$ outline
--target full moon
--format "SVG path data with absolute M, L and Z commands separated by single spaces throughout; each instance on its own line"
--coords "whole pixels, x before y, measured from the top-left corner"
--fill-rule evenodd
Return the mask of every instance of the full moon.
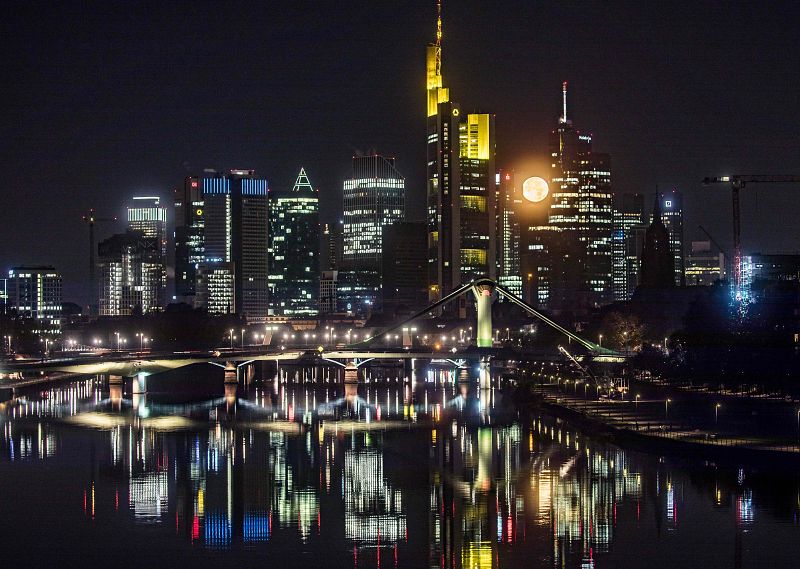
M 528 177 L 523 183 L 523 195 L 526 200 L 535 203 L 540 202 L 546 198 L 549 190 L 547 182 L 543 179 L 539 177 Z

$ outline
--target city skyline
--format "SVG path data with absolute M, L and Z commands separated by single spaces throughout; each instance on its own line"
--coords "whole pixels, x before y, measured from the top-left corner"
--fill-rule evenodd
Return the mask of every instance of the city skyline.
M 424 83 L 424 46 L 433 39 L 434 2 L 419 1 L 400 13 L 387 6 L 296 5 L 236 23 L 240 40 L 213 29 L 208 6 L 186 5 L 116 14 L 94 13 L 87 19 L 82 9 L 63 7 L 36 14 L 37 26 L 17 25 L 8 32 L 7 59 L 20 68 L 6 98 L 3 154 L 13 170 L 1 187 L 15 214 L 3 218 L 7 233 L 0 248 L 2 264 L 55 264 L 64 274 L 66 298 L 80 299 L 85 278 L 85 248 L 79 216 L 91 207 L 122 219 L 122 204 L 133 194 L 158 195 L 166 200 L 183 176 L 229 165 L 254 169 L 275 187 L 289 187 L 301 162 L 319 180 L 321 221 L 330 223 L 339 213 L 341 185 L 354 152 L 373 150 L 397 157 L 409 182 L 409 220 L 424 217 L 424 126 L 416 119 L 425 109 L 418 90 Z M 466 112 L 489 111 L 497 115 L 498 168 L 513 168 L 521 180 L 528 174 L 546 175 L 547 132 L 559 111 L 559 84 L 570 80 L 573 115 L 615 159 L 614 192 L 646 193 L 678 187 L 685 195 L 686 242 L 696 238 L 700 222 L 725 246 L 730 242 L 730 194 L 721 188 L 701 188 L 702 176 L 739 172 L 793 173 L 798 115 L 793 112 L 791 63 L 777 56 L 793 49 L 798 40 L 776 24 L 789 7 L 760 10 L 741 6 L 712 11 L 710 4 L 678 9 L 617 6 L 604 14 L 599 4 L 531 7 L 510 1 L 502 10 L 480 8 L 476 2 L 444 3 L 443 64 L 449 86 Z M 790 188 L 746 191 L 742 196 L 744 252 L 800 250 L 800 237 L 789 230 L 796 205 Z M 185 38 L 173 38 L 165 30 L 189 17 L 198 20 L 198 28 Z M 56 235 L 75 235 L 74 239 L 40 239 L 41 231 L 27 221 L 34 217 Z M 314 33 L 314 45 L 298 45 L 291 32 L 300 29 Z M 728 42 L 727 37 L 755 37 L 769 29 L 771 41 Z M 98 227 L 98 242 L 122 227 Z M 34 16 L 18 6 L 12 9 L 23 23 Z M 360 55 L 366 47 L 381 55 L 365 63 Z M 769 212 L 777 208 L 789 214 L 774 224 Z M 218 141 L 211 134 L 224 126 L 232 135 Z M 558 33 L 558 22 L 572 21 L 567 37 Z M 55 34 L 63 23 L 74 24 L 72 35 Z M 245 11 L 253 7 L 232 4 L 228 9 Z M 281 48 L 264 39 L 276 34 Z M 61 38 L 55 42 L 35 42 L 46 36 Z M 732 72 L 747 69 L 747 78 Z

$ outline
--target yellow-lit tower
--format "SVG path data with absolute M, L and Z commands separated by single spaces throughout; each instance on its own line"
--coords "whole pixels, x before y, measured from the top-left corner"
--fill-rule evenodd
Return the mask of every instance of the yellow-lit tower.
M 442 1 L 437 1 L 436 41 L 427 46 L 426 55 L 427 157 L 427 205 L 429 280 L 429 298 L 432 302 L 437 300 L 460 284 L 460 219 L 459 196 L 459 108 L 449 100 L 449 89 L 444 87 L 441 70 L 442 24 Z

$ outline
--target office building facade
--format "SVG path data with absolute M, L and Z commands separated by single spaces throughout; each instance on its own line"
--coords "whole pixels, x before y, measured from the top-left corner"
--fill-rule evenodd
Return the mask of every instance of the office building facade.
M 709 240 L 703 241 L 692 241 L 690 253 L 687 258 L 686 263 L 685 278 L 687 286 L 709 286 L 717 282 L 725 279 L 725 257 L 723 253 L 717 250 Z
M 161 243 L 157 237 L 146 237 L 142 231 L 130 230 L 123 234 L 117 234 L 98 244 L 99 292 L 99 316 L 118 316 L 138 314 L 147 314 L 162 310 L 163 286 L 163 258 L 161 254 Z
M 497 183 L 495 220 L 496 236 L 496 264 L 499 283 L 519 297 L 523 296 L 520 258 L 521 232 L 518 214 L 522 207 L 522 197 L 512 170 L 498 173 Z
M 644 240 L 644 236 L 647 226 L 644 222 L 644 196 L 640 194 L 622 194 L 617 196 L 614 207 L 613 218 L 612 254 L 613 276 L 613 292 L 615 301 L 625 301 L 630 300 L 637 285 L 640 271 L 640 260 Z
M 343 237 L 342 270 L 339 274 L 339 284 L 338 289 L 345 311 L 360 314 L 366 314 L 377 309 L 381 299 L 382 228 L 404 220 L 405 210 L 405 178 L 396 170 L 394 159 L 376 155 L 354 157 L 352 177 L 343 183 Z
M 149 196 L 134 196 L 127 208 L 128 230 L 141 232 L 145 238 L 155 240 L 158 245 L 158 259 L 161 269 L 160 284 L 157 299 L 157 305 L 162 308 L 166 302 L 167 272 L 167 208 L 161 205 L 161 198 Z
M 398 316 L 412 314 L 427 306 L 427 232 L 425 223 L 402 222 L 383 227 L 382 279 L 383 309 L 384 314 Z
M 305 171 L 302 167 L 291 191 L 271 191 L 269 204 L 270 210 L 270 245 L 269 249 L 270 315 L 289 316 L 313 316 L 319 314 L 320 242 L 319 202 L 318 192 L 311 184 Z
M 21 266 L 13 268 L 9 271 L 6 285 L 8 300 L 7 312 L 21 318 L 30 318 L 35 321 L 34 334 L 54 336 L 60 333 L 62 321 L 62 276 L 51 266 Z
M 683 222 L 683 197 L 681 192 L 675 189 L 673 189 L 661 195 L 661 218 L 669 234 L 670 240 L 670 248 L 673 254 L 674 262 L 675 282 L 676 286 L 682 286 L 686 284 L 685 277 L 684 225 Z
M 176 217 L 176 296 L 179 300 L 208 309 L 204 299 L 196 300 L 197 272 L 202 264 L 205 272 L 211 271 L 213 265 L 224 263 L 235 273 L 235 312 L 250 322 L 264 322 L 268 315 L 268 184 L 266 179 L 258 178 L 253 170 L 231 170 L 225 173 L 207 169 L 201 177 L 188 177 L 175 199 Z
M 567 116 L 567 85 L 564 81 L 562 92 L 563 111 L 556 128 L 551 132 L 550 141 L 551 171 L 549 225 L 564 232 L 566 250 L 553 249 L 550 255 L 563 257 L 574 267 L 565 266 L 560 283 L 552 285 L 550 303 L 552 309 L 584 312 L 610 302 L 613 298 L 612 254 L 613 210 L 611 187 L 610 158 L 608 154 L 594 153 L 592 146 L 592 135 L 579 132 Z

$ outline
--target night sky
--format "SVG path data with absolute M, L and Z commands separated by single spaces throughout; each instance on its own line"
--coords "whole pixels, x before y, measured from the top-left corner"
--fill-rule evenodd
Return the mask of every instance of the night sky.
M 339 217 L 341 185 L 354 152 L 374 150 L 397 158 L 397 168 L 405 174 L 410 216 L 423 218 L 425 145 L 424 47 L 435 37 L 434 0 L 350 2 L 121 2 L 5 3 L 0 29 L 4 78 L 0 87 L 0 153 L 4 167 L 0 183 L 0 268 L 36 263 L 54 264 L 65 276 L 65 300 L 84 301 L 88 236 L 80 216 L 89 208 L 122 218 L 127 197 L 137 194 L 162 195 L 171 209 L 171 192 L 186 175 L 207 168 L 254 168 L 276 188 L 290 187 L 301 165 L 320 190 L 323 222 Z M 686 193 L 686 239 L 698 238 L 700 222 L 726 247 L 731 241 L 729 192 L 722 187 L 704 188 L 698 183 L 704 176 L 728 174 L 800 174 L 800 36 L 796 25 L 799 9 L 795 3 L 629 3 L 444 0 L 443 75 L 452 97 L 465 110 L 496 113 L 498 167 L 515 167 L 520 175 L 547 175 L 547 135 L 560 114 L 560 81 L 570 81 L 570 115 L 577 127 L 594 134 L 595 150 L 611 152 L 615 192 L 652 192 L 674 186 Z M 750 186 L 743 197 L 743 245 L 746 252 L 800 252 L 800 186 Z M 122 222 L 99 231 L 101 237 L 124 227 Z

